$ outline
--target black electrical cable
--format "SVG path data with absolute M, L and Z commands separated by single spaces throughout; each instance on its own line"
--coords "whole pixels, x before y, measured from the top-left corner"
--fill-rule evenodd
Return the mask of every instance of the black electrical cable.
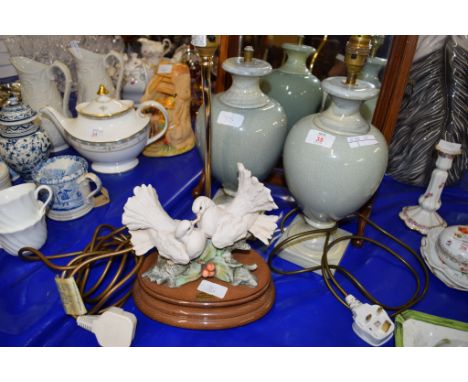
M 401 246 L 409 252 L 417 261 L 423 270 L 424 274 L 424 287 L 422 287 L 420 278 L 416 270 L 401 256 L 387 246 L 374 239 L 359 235 L 348 235 L 340 237 L 330 242 L 330 237 L 337 229 L 337 225 L 330 228 L 311 230 L 293 235 L 282 241 L 275 246 L 268 257 L 268 265 L 273 272 L 283 275 L 294 275 L 321 270 L 324 281 L 327 287 L 340 303 L 349 308 L 348 305 L 344 299 L 348 294 L 335 278 L 331 270 L 333 269 L 344 275 L 366 298 L 374 304 L 382 306 L 383 309 L 394 312 L 389 316 L 393 317 L 403 311 L 408 309 L 416 304 L 424 297 L 427 292 L 429 284 L 429 272 L 425 263 L 419 254 L 406 244 L 392 235 L 363 215 L 356 213 L 348 217 L 358 217 L 366 221 L 369 225 Z M 411 273 L 415 279 L 416 283 L 416 288 L 412 295 L 406 303 L 402 305 L 393 307 L 383 304 L 379 301 L 347 270 L 339 265 L 328 264 L 328 253 L 332 247 L 343 241 L 359 239 L 373 244 L 388 252 L 405 266 Z M 325 234 L 325 239 L 322 258 L 320 265 L 291 271 L 285 271 L 274 266 L 273 259 L 286 247 L 311 238 L 319 234 Z M 287 219 L 299 210 L 296 208 L 287 213 L 283 218 L 280 224 L 280 230 L 284 233 L 284 225 Z

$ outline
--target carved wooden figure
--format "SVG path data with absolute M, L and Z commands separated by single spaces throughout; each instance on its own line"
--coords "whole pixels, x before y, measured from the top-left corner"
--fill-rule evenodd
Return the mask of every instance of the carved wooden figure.
M 165 157 L 178 155 L 186 152 L 192 149 L 195 144 L 195 136 L 191 124 L 190 112 L 191 92 L 190 72 L 187 65 L 163 60 L 159 65 L 154 76 L 150 81 L 142 98 L 141 102 L 148 100 L 154 100 L 162 104 L 167 109 L 169 116 L 169 127 L 164 137 L 146 148 L 143 153 L 147 157 Z M 155 134 L 163 123 L 163 116 L 159 113 L 154 113 L 151 119 L 152 129 L 151 134 Z

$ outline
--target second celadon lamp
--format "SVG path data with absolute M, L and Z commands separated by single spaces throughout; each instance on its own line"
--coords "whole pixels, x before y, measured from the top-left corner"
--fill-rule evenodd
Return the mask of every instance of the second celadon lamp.
M 280 68 L 276 69 L 262 80 L 261 86 L 263 91 L 269 96 L 278 101 L 285 109 L 287 116 L 289 129 L 302 118 L 308 115 L 315 113 L 319 110 L 322 100 L 322 91 L 320 82 L 309 70 L 306 65 L 306 61 L 309 56 L 315 52 L 314 48 L 306 45 L 285 43 L 282 46 L 287 56 L 287 60 Z
M 211 111 L 212 125 L 212 172 L 215 178 L 221 182 L 225 191 L 228 195 L 233 196 L 238 185 L 237 176 L 237 162 L 241 163 L 253 173 L 251 174 L 261 180 L 268 176 L 279 159 L 287 132 L 287 120 L 285 112 L 280 104 L 263 93 L 259 86 L 259 78 L 271 72 L 272 68 L 270 64 L 262 60 L 253 58 L 253 47 L 245 47 L 244 57 L 235 57 L 229 58 L 222 63 L 223 69 L 231 74 L 233 82 L 230 88 L 223 92 L 215 95 L 212 99 Z M 197 115 L 197 143 L 204 156 L 200 142 L 205 142 L 204 113 L 202 106 Z
M 337 221 L 356 211 L 368 201 L 377 189 L 384 175 L 387 166 L 388 150 L 384 136 L 361 115 L 360 108 L 363 101 L 373 98 L 378 94 L 378 89 L 371 83 L 356 79 L 369 53 L 369 36 L 352 36 L 346 47 L 345 61 L 348 71 L 347 77 L 329 77 L 321 83 L 324 89 L 331 98 L 331 104 L 325 111 L 305 117 L 292 127 L 285 142 L 283 160 L 287 185 L 302 212 L 291 224 L 285 234 L 287 238 L 295 234 L 316 229 L 328 229 L 334 227 Z M 304 267 L 314 266 L 320 264 L 326 235 L 322 233 L 310 240 L 304 241 L 281 252 L 280 256 Z M 329 252 L 329 262 L 337 265 L 345 250 L 348 242 L 343 241 Z M 330 240 L 348 233 L 339 229 Z
M 381 84 L 379 76 L 381 70 L 385 67 L 387 63 L 387 59 L 378 57 L 377 58 L 376 54 L 381 45 L 383 44 L 385 36 L 380 35 L 376 35 L 371 37 L 371 47 L 370 54 L 364 67 L 359 74 L 358 78 L 365 81 L 370 82 L 375 85 L 377 89 L 381 89 Z M 361 107 L 361 112 L 365 118 L 369 121 L 371 121 L 375 110 L 378 96 L 364 102 Z

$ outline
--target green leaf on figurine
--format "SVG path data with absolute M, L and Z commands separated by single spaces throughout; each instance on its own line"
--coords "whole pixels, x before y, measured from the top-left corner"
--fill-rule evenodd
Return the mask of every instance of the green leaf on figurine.
M 142 275 L 158 285 L 165 284 L 171 288 L 179 287 L 185 284 L 203 277 L 205 267 L 209 264 L 213 264 L 215 269 L 213 277 L 225 282 L 235 285 L 245 285 L 251 287 L 257 287 L 257 280 L 255 275 L 251 272 L 257 268 L 256 264 L 245 265 L 239 262 L 232 257 L 232 248 L 218 249 L 214 247 L 210 240 L 201 256 L 185 265 L 180 264 L 176 264 L 171 261 L 159 256 L 154 266 Z

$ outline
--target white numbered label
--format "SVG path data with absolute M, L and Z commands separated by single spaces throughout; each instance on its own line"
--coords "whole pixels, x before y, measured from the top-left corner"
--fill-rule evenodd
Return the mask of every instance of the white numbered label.
M 306 143 L 322 146 L 327 148 L 331 148 L 336 138 L 334 135 L 313 129 L 311 129 L 308 133 L 305 140 Z
M 172 72 L 172 64 L 160 64 L 158 68 L 158 74 L 167 74 Z
M 217 119 L 217 123 L 230 126 L 236 127 L 240 127 L 242 124 L 244 120 L 244 116 L 240 114 L 225 111 L 221 111 L 219 114 Z
M 92 137 L 98 137 L 102 135 L 103 134 L 103 130 L 102 127 L 97 127 L 99 128 L 93 128 L 92 130 L 92 134 L 91 132 Z
M 75 280 L 73 277 L 65 278 L 61 278 L 56 275 L 55 280 L 59 293 L 66 314 L 73 315 L 83 315 L 87 313 L 86 307 L 85 307 L 80 293 Z
M 211 295 L 220 298 L 224 298 L 228 290 L 228 288 L 218 284 L 211 282 L 207 280 L 202 280 L 197 289 L 197 290 Z
M 360 136 L 348 137 L 347 140 L 348 143 L 350 148 L 354 148 L 368 146 L 378 144 L 378 142 L 375 137 L 374 135 L 364 135 Z
M 196 46 L 197 47 L 206 47 L 207 43 L 206 35 L 192 35 L 192 39 L 191 41 L 192 45 Z

